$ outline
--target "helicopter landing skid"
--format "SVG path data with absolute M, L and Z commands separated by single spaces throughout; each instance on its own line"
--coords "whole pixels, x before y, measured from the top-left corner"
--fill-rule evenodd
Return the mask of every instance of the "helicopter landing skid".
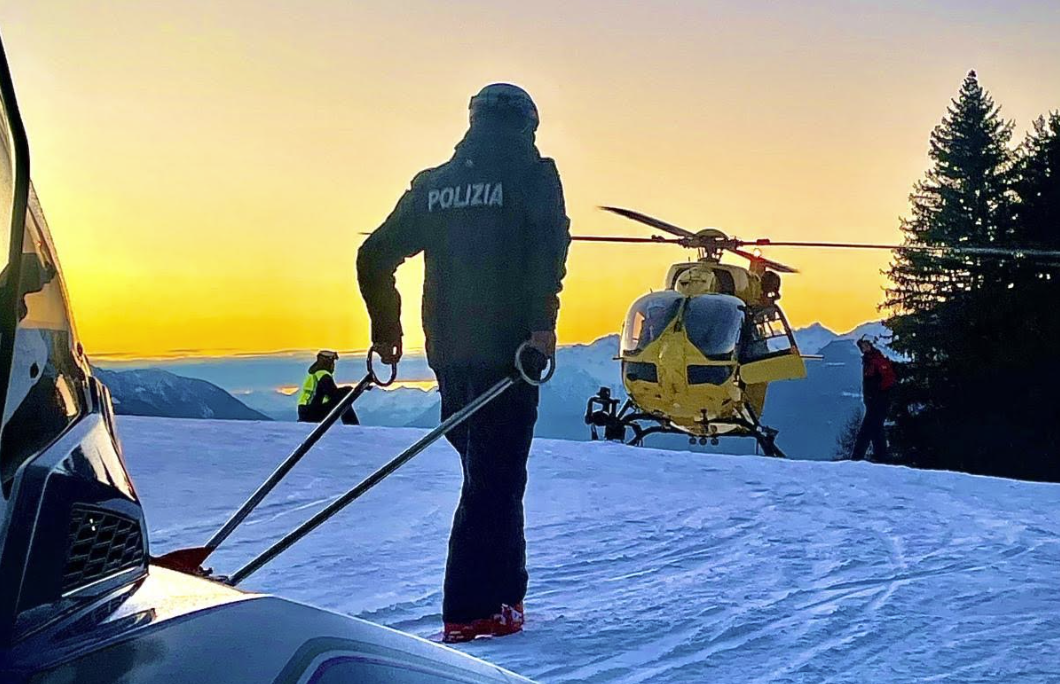
M 654 434 L 679 434 L 688 437 L 692 443 L 717 445 L 720 436 L 754 437 L 762 454 L 769 457 L 787 458 L 775 442 L 777 430 L 761 424 L 756 414 L 747 406 L 747 417 L 716 421 L 716 425 L 735 426 L 738 431 L 702 436 L 697 436 L 677 427 L 665 418 L 641 411 L 629 398 L 619 407 L 620 401 L 612 397 L 609 388 L 603 387 L 598 394 L 588 400 L 584 422 L 590 426 L 591 440 L 596 441 L 601 440 L 601 429 L 603 440 L 620 442 L 633 446 L 642 446 L 645 438 Z
M 745 425 L 752 430 L 752 435 L 757 441 L 757 446 L 762 449 L 763 455 L 769 457 L 786 458 L 786 454 L 777 446 L 775 441 L 778 433 L 776 429 L 763 425 L 750 405 L 745 405 L 745 409 L 750 419 Z

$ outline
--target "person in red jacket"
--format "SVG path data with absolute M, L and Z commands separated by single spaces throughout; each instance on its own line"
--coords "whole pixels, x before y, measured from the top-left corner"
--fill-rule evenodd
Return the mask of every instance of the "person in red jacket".
M 890 394 L 896 380 L 893 364 L 878 350 L 870 339 L 864 337 L 858 340 L 857 345 L 862 354 L 863 372 L 863 399 L 866 409 L 864 417 L 856 438 L 850 460 L 864 460 L 870 442 L 873 450 L 873 460 L 878 461 L 886 460 L 888 455 L 884 426 L 890 403 Z

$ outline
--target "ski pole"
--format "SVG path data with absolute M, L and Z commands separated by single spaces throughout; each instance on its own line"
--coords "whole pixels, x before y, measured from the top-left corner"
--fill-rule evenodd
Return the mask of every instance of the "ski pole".
M 374 384 L 383 387 L 389 386 L 396 380 L 397 364 L 392 364 L 390 378 L 385 382 L 380 380 L 374 370 L 372 360 L 373 351 L 369 351 L 367 359 L 367 372 L 354 388 L 343 397 L 314 429 L 233 514 L 228 520 L 207 542 L 205 546 L 177 550 L 159 557 L 156 562 L 169 568 L 195 572 L 202 564 L 234 531 L 287 474 L 341 417 L 344 412 L 366 391 Z
M 367 358 L 368 370 L 352 391 L 348 392 L 313 430 L 309 435 L 280 465 L 269 477 L 231 517 L 225 525 L 215 533 L 207 543 L 206 548 L 216 549 L 257 506 L 260 502 L 341 417 L 350 406 L 373 384 L 383 387 L 388 386 L 394 382 L 397 371 L 396 364 L 392 366 L 391 376 L 386 383 L 379 380 L 372 366 L 372 352 L 370 351 Z
M 225 582 L 234 587 L 353 502 L 454 428 L 465 421 L 520 380 L 536 386 L 546 383 L 552 376 L 555 370 L 555 360 L 550 358 L 547 374 L 539 380 L 527 375 L 520 356 L 529 348 L 525 341 L 517 350 L 515 362 L 516 372 L 498 382 L 474 400 L 445 420 L 400 454 L 374 472 L 358 484 L 234 573 Z

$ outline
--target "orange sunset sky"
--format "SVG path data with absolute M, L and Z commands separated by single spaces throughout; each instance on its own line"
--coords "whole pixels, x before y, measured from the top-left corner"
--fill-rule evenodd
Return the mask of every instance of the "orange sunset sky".
M 693 229 L 714 225 L 739 236 L 784 239 L 894 241 L 913 184 L 927 168 L 927 137 L 971 67 L 1023 134 L 1032 118 L 1060 104 L 1060 3 L 1054 2 L 532 2 L 361 2 L 330 0 L 35 1 L 0 5 L 0 21 L 31 142 L 35 182 L 58 245 L 83 342 L 90 353 L 140 356 L 368 346 L 367 318 L 354 282 L 354 259 L 362 234 L 380 224 L 417 170 L 443 162 L 465 130 L 467 99 L 486 82 L 515 81 L 532 92 L 542 113 L 538 147 L 558 162 L 575 233 L 647 235 L 651 232 L 593 209 L 601 203 L 632 207 Z M 667 265 L 688 256 L 679 247 L 573 245 L 560 318 L 560 342 L 584 342 L 616 330 L 631 299 L 661 284 Z M 818 321 L 840 331 L 877 316 L 887 253 L 772 249 L 768 254 L 803 270 L 785 279 L 783 306 L 795 326 Z M 422 345 L 418 316 L 421 261 L 400 270 L 408 347 Z

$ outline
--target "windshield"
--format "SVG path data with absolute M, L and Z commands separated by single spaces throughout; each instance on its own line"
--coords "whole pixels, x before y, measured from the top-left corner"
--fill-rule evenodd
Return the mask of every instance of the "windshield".
M 685 297 L 673 291 L 663 291 L 643 296 L 633 304 L 627 316 L 623 330 L 621 349 L 622 354 L 639 352 L 658 337 L 675 318 Z
M 736 297 L 725 295 L 702 295 L 691 298 L 685 314 L 685 325 L 689 339 L 705 357 L 712 360 L 730 360 L 734 354 L 744 320 L 743 302 Z
M 25 221 L 22 253 L 16 302 L 17 323 L 8 390 L 3 412 L 3 428 L 0 437 L 0 478 L 6 488 L 20 465 L 51 442 L 88 407 L 84 388 L 87 378 L 83 357 L 67 308 L 64 284 L 44 217 L 31 186 Z
M 7 365 L 10 361 L 11 345 L 14 334 L 15 319 L 9 310 L 13 301 L 12 262 L 10 252 L 12 216 L 15 203 L 15 186 L 16 164 L 14 153 L 16 147 L 9 122 L 10 114 L 9 107 L 12 103 L 8 100 L 10 91 L 7 86 L 9 82 L 5 62 L 0 67 L 3 81 L 0 85 L 0 248 L 4 252 L 3 267 L 0 273 L 0 407 L 3 406 L 4 389 L 7 384 Z M 7 488 L 3 487 L 0 491 L 0 503 L 7 498 Z M 3 465 L 3 452 L 0 448 L 0 465 Z
M 13 185 L 14 175 L 13 147 L 10 130 L 7 121 L 6 105 L 3 101 L 3 94 L 0 92 L 0 107 L 4 108 L 3 114 L 0 118 L 0 247 L 6 257 L 8 253 L 8 247 L 10 243 L 11 217 L 14 195 L 14 189 Z M 6 272 L 7 259 L 4 263 Z

